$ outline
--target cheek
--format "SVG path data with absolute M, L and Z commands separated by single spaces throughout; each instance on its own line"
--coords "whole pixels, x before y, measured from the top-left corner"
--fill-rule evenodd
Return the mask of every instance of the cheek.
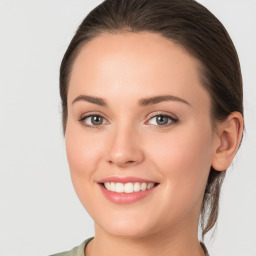
M 95 163 L 100 151 L 102 151 L 102 144 L 97 140 L 97 136 L 86 136 L 84 128 L 77 125 L 72 122 L 67 124 L 65 139 L 66 146 L 66 150 L 68 161 L 70 168 L 71 174 L 83 175 L 87 173 L 89 174 L 96 167 L 91 163 Z
M 190 127 L 190 129 L 175 131 L 168 136 L 163 137 L 156 141 L 152 141 L 152 145 L 148 148 L 154 148 L 154 152 L 152 151 L 151 157 L 152 161 L 157 167 L 157 168 L 161 173 L 163 177 L 167 191 L 165 201 L 167 202 L 171 200 L 175 201 L 173 205 L 184 205 L 181 207 L 189 207 L 189 205 L 193 205 L 201 197 L 204 192 L 205 187 L 210 169 L 211 163 L 212 138 L 211 135 L 210 130 L 196 127 Z M 176 195 L 171 197 L 170 195 Z
M 173 173 L 179 175 L 189 174 L 195 172 L 205 172 L 204 167 L 208 166 L 211 163 L 212 137 L 210 128 L 207 126 L 203 127 L 194 124 L 189 126 L 175 130 L 168 135 L 164 137 L 162 141 L 157 141 L 152 148 L 154 148 L 154 152 L 159 152 L 159 158 L 161 158 L 161 162 L 165 163 L 167 168 L 164 169 L 166 173 Z M 156 151 L 155 147 L 159 147 Z
M 88 169 L 88 165 L 92 167 L 91 164 L 94 160 L 97 155 L 97 147 L 92 147 L 91 144 L 90 138 L 85 139 L 76 134 L 76 135 L 69 136 L 71 135 L 66 136 L 66 149 L 68 161 L 71 173 L 83 174 L 88 172 L 89 170 L 93 168 Z
M 182 136 L 178 136 L 172 140 L 169 141 L 168 146 L 169 144 L 168 150 L 165 151 L 166 156 L 164 157 L 165 161 L 164 162 L 167 168 L 163 168 L 167 174 L 168 173 L 179 176 L 192 176 L 189 178 L 196 178 L 196 174 L 202 173 L 206 171 L 205 167 L 209 166 L 210 151 L 209 144 L 209 138 L 202 136 L 202 134 L 199 135 L 195 134 L 192 136 L 187 135 L 187 136 L 183 134 Z
M 71 123 L 72 124 L 67 124 L 66 134 L 65 136 L 66 150 L 69 167 L 71 177 L 73 185 L 78 196 L 81 202 L 84 203 L 94 197 L 89 195 L 93 192 L 90 185 L 94 186 L 93 177 L 95 170 L 97 170 L 97 163 L 99 163 L 98 159 L 101 151 L 102 151 L 102 144 L 97 141 L 94 136 L 85 136 L 84 133 L 83 128 L 77 126 Z

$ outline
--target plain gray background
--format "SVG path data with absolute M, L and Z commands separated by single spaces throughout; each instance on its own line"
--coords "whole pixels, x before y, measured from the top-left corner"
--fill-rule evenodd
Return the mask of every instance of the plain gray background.
M 65 145 L 61 127 L 60 101 L 58 87 L 58 78 L 59 66 L 64 53 L 77 27 L 89 11 L 102 1 L 90 0 L 46 0 L 42 1 L 24 0 L 0 0 L 0 255 L 12 256 L 16 255 L 25 256 L 46 255 L 71 249 L 93 234 L 93 223 L 78 200 L 71 183 L 65 152 Z M 211 233 L 207 236 L 206 243 L 211 256 L 256 256 L 256 170 L 255 165 L 256 149 L 256 50 L 256 0 L 203 0 L 199 1 L 216 15 L 228 30 L 236 46 L 240 59 L 243 75 L 246 134 L 242 145 L 232 165 L 229 169 L 223 186 L 218 224 L 215 235 L 210 241 Z

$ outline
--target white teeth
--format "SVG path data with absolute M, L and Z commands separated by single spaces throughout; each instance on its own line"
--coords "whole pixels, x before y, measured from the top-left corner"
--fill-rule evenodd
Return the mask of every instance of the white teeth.
M 154 187 L 154 183 L 151 183 L 147 184 L 147 189 L 150 189 Z
M 131 183 L 126 183 L 124 186 L 124 192 L 127 193 L 132 193 L 133 191 L 133 184 Z
M 146 182 L 140 183 L 139 182 L 133 183 L 121 183 L 109 182 L 105 182 L 104 185 L 105 188 L 110 191 L 120 193 L 131 193 L 135 192 L 144 191 L 148 189 L 150 189 L 154 187 L 155 183 L 144 183 Z
M 115 189 L 116 188 L 115 192 L 122 193 L 124 192 L 124 185 L 121 183 L 116 183 Z
M 112 182 L 110 184 L 110 191 L 116 192 L 114 191 L 116 191 L 115 184 L 116 183 Z
M 147 189 L 147 184 L 146 183 L 142 183 L 141 186 L 141 190 L 144 191 Z
M 134 189 L 133 187 L 134 192 L 139 192 L 140 190 L 140 183 L 138 182 L 137 181 L 134 185 Z
M 105 184 L 107 189 L 110 190 L 111 190 L 111 184 L 108 182 Z

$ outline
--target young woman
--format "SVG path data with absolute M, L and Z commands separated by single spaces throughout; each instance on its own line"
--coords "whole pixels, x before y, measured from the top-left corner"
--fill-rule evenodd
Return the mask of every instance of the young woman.
M 220 190 L 227 169 L 230 165 L 241 143 L 243 131 L 243 98 L 241 73 L 237 53 L 227 31 L 214 15 L 196 1 L 188 0 L 106 0 L 89 13 L 79 27 L 63 58 L 60 71 L 60 90 L 63 112 L 63 129 L 66 142 L 66 148 L 72 181 L 79 199 L 95 222 L 95 235 L 70 251 L 58 254 L 63 255 L 90 256 L 141 255 L 177 256 L 181 255 L 198 256 L 209 255 L 203 242 L 204 236 L 217 222 Z M 198 238 L 199 219 L 202 230 L 202 242 Z

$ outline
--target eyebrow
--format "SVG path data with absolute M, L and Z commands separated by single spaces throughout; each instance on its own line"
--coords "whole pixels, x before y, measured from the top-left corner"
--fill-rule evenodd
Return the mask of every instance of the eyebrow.
M 143 98 L 138 101 L 138 105 L 141 106 L 147 106 L 159 103 L 165 101 L 174 101 L 184 103 L 190 106 L 191 106 L 191 104 L 187 102 L 187 101 L 176 96 L 170 95 L 159 95 L 161 96 L 156 96 L 147 98 Z M 72 105 L 75 103 L 79 101 L 85 101 L 101 106 L 106 107 L 108 106 L 105 100 L 102 98 L 86 95 L 79 95 L 72 101 Z

